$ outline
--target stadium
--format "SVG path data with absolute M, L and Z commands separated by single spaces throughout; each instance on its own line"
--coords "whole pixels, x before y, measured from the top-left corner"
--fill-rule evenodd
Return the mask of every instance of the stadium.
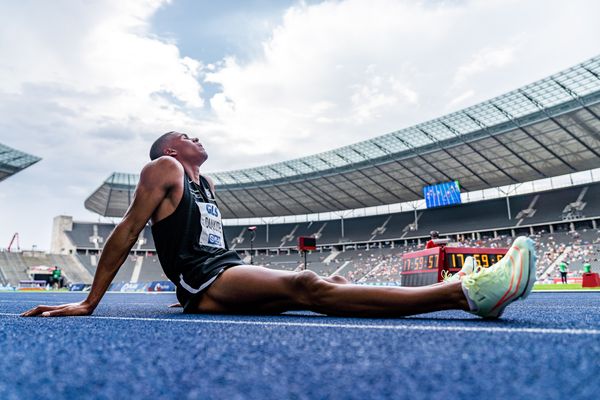
M 322 275 L 340 274 L 357 283 L 399 284 L 401 255 L 424 245 L 431 231 L 437 231 L 458 243 L 501 247 L 522 234 L 536 237 L 542 255 L 538 270 L 538 279 L 556 278 L 559 261 L 570 260 L 573 279 L 580 280 L 584 262 L 590 262 L 593 270 L 600 272 L 598 226 L 600 222 L 600 187 L 598 138 L 600 134 L 600 58 L 594 58 L 560 73 L 461 111 L 362 142 L 319 154 L 261 167 L 212 174 L 225 220 L 225 234 L 232 248 L 243 254 L 245 261 L 278 269 L 302 270 L 305 266 L 297 247 L 298 237 L 314 237 L 318 248 L 308 254 L 306 267 Z M 18 285 L 19 281 L 31 278 L 22 266 L 33 263 L 54 265 L 60 261 L 68 282 L 90 284 L 104 242 L 114 228 L 114 223 L 95 223 L 76 221 L 67 216 L 57 216 L 54 221 L 51 255 L 4 253 L 4 257 L 16 257 L 5 273 L 3 284 Z M 135 284 L 141 290 L 151 282 L 167 280 L 158 261 L 151 231 L 149 226 L 141 234 L 128 259 L 114 280 L 120 284 Z M 85 202 L 86 208 L 104 217 L 121 218 L 130 204 L 139 175 L 115 172 Z M 464 201 L 453 206 L 425 208 L 423 187 L 446 181 L 459 181 Z M 24 167 L 36 161 L 35 157 L 16 155 Z
M 340 275 L 357 284 L 402 286 L 402 256 L 423 249 L 434 230 L 456 247 L 507 248 L 515 237 L 525 235 L 535 239 L 538 255 L 536 276 L 539 284 L 560 282 L 558 265 L 568 260 L 570 282 L 581 286 L 585 264 L 591 264 L 591 274 L 600 272 L 600 57 L 596 57 L 561 72 L 463 110 L 364 141 L 314 155 L 263 166 L 212 174 L 225 223 L 225 237 L 246 263 L 293 271 L 312 270 L 322 276 Z M 379 386 L 376 397 L 407 397 L 380 386 L 381 367 L 367 367 L 376 361 L 384 365 L 384 379 L 397 379 L 407 391 L 419 381 L 424 399 L 442 396 L 439 386 L 424 382 L 417 371 L 424 370 L 423 357 L 433 363 L 426 376 L 449 385 L 451 377 L 473 376 L 491 364 L 516 362 L 512 357 L 488 359 L 486 364 L 462 362 L 452 335 L 459 333 L 458 343 L 466 345 L 486 334 L 487 350 L 504 344 L 504 338 L 487 334 L 523 332 L 516 346 L 532 346 L 544 360 L 581 373 L 578 382 L 598 371 L 597 364 L 582 368 L 577 354 L 568 356 L 548 353 L 545 343 L 555 346 L 568 338 L 570 348 L 585 349 L 584 337 L 598 343 L 597 293 L 548 293 L 535 293 L 530 302 L 515 306 L 507 327 L 498 322 L 477 325 L 462 319 L 453 325 L 437 312 L 429 319 L 411 318 L 395 321 L 333 319 L 319 322 L 314 314 L 256 318 L 207 316 L 200 320 L 163 310 L 165 298 L 148 298 L 140 293 L 170 292 L 174 288 L 162 271 L 149 225 L 142 232 L 113 282 L 105 306 L 90 324 L 103 322 L 120 332 L 119 313 L 132 297 L 143 307 L 138 313 L 125 306 L 133 333 L 147 337 L 146 327 L 170 324 L 170 334 L 201 328 L 213 339 L 229 324 L 240 329 L 234 336 L 254 338 L 258 365 L 275 370 L 263 373 L 290 380 L 287 391 L 278 386 L 272 391 L 251 386 L 246 380 L 240 386 L 247 396 L 297 397 L 292 385 L 301 385 L 307 398 L 319 397 L 323 392 L 289 377 L 290 360 L 297 356 L 285 341 L 303 344 L 311 337 L 319 337 L 309 357 L 320 357 L 318 366 L 299 372 L 302 381 L 313 382 L 334 370 L 340 353 L 327 352 L 337 332 L 341 345 L 355 355 L 358 370 L 367 378 L 350 393 L 336 382 L 328 393 L 345 393 L 341 397 L 367 397 Z M 62 214 L 54 218 L 51 252 L 18 250 L 13 244 L 0 253 L 0 279 L 4 289 L 33 289 L 50 287 L 51 267 L 60 266 L 64 285 L 73 291 L 49 300 L 61 303 L 89 289 L 105 242 L 131 203 L 139 175 L 115 171 L 87 199 L 84 206 L 107 222 L 78 221 Z M 0 144 L 0 181 L 38 162 L 39 158 Z M 461 198 L 443 207 L 426 205 L 427 189 L 443 182 L 455 182 Z M 204 381 L 196 388 L 188 381 L 176 394 L 207 392 L 212 397 L 237 395 L 225 384 L 219 391 Z M 152 365 L 138 360 L 146 356 L 137 343 L 126 354 L 125 366 L 140 366 L 147 376 L 158 376 Z M 399 344 L 391 345 L 381 332 L 403 334 L 406 343 L 422 335 L 423 351 L 414 353 Z M 400 377 L 384 352 L 407 352 Z M 465 386 L 459 389 L 463 398 L 495 391 L 479 380 L 480 391 Z M 596 383 L 577 387 L 571 380 L 569 390 L 577 390 L 577 398 L 591 398 Z M 298 248 L 299 238 L 315 239 L 315 249 L 303 254 Z M 548 304 L 558 302 L 572 309 L 572 313 L 549 314 Z M 440 364 L 429 349 L 449 346 L 445 364 Z M 291 357 L 278 366 L 271 364 L 272 347 Z M 167 387 L 156 388 L 149 383 L 137 393 L 156 390 L 157 397 L 170 397 Z M 200 350 L 210 365 L 219 365 L 220 343 L 213 354 Z M 15 319 L 16 303 L 3 302 L 3 316 Z M 91 394 L 86 388 L 69 386 L 62 395 Z M 554 378 L 544 373 L 531 390 L 540 390 Z M 118 360 L 122 353 L 105 341 L 107 356 Z M 43 335 L 42 325 L 25 327 L 29 322 L 15 322 L 22 329 L 33 329 L 34 334 Z M 548 317 L 547 325 L 525 322 L 532 313 L 540 318 Z M 256 331 L 269 324 L 284 329 L 288 333 Z M 534 355 L 519 353 L 518 360 L 535 364 Z M 370 343 L 373 354 L 361 354 L 360 342 Z M 507 386 L 495 394 L 500 397 L 516 394 Z M 227 359 L 235 366 L 242 368 L 248 361 Z M 164 347 L 160 334 L 149 341 Z M 598 345 L 586 348 L 598 359 Z M 39 301 L 33 292 L 24 301 L 31 303 Z M 558 389 L 549 398 L 558 398 L 565 394 Z M 250 376 L 260 381 L 259 374 L 251 371 Z M 151 354 L 158 361 L 168 356 Z M 460 367 L 460 374 L 447 373 Z M 584 323 L 586 312 L 592 323 Z M 19 356 L 8 355 L 15 363 Z

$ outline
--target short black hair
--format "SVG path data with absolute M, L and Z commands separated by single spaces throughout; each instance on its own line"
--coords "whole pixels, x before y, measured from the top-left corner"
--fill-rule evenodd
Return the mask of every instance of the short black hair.
M 155 141 L 152 145 L 150 149 L 149 156 L 152 161 L 164 155 L 163 151 L 166 143 L 170 136 L 174 134 L 173 130 L 162 135 L 157 139 Z

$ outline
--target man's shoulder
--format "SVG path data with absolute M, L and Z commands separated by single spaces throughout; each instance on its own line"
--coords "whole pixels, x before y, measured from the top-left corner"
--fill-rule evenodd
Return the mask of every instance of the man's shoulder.
M 184 173 L 183 167 L 175 158 L 168 156 L 163 156 L 146 164 L 143 168 L 140 175 L 140 182 L 151 181 L 155 183 L 158 181 L 163 182 L 177 181 L 180 180 Z
M 173 172 L 182 172 L 184 171 L 183 167 L 179 161 L 174 158 L 170 156 L 163 156 L 147 163 L 142 170 L 142 174 L 145 172 L 150 172 L 159 171 L 163 173 L 172 171 Z

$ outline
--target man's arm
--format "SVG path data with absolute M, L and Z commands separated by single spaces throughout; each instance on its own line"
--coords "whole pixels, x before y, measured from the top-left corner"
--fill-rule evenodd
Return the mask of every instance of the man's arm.
M 128 256 L 140 233 L 156 209 L 167 196 L 169 190 L 180 181 L 184 170 L 179 163 L 173 159 L 163 157 L 146 165 L 142 171 L 139 182 L 134 195 L 133 201 L 122 220 L 113 231 L 107 240 L 100 258 L 89 295 L 85 300 L 79 303 L 72 303 L 55 306 L 47 306 L 41 305 L 23 313 L 22 316 L 64 316 L 87 315 L 92 314 L 120 268 Z

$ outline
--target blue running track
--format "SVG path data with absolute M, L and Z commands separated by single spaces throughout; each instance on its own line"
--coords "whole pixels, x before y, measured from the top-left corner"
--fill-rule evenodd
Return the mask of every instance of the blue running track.
M 363 319 L 331 318 L 307 312 L 265 317 L 210 315 L 183 315 L 179 309 L 166 308 L 176 298 L 171 294 L 107 294 L 93 316 L 64 318 L 20 318 L 19 313 L 38 304 L 55 304 L 82 300 L 84 293 L 0 293 L 0 399 L 422 399 L 600 399 L 600 292 L 590 293 L 533 293 L 528 299 L 509 306 L 500 321 L 486 321 L 462 312 L 442 312 L 401 319 Z

